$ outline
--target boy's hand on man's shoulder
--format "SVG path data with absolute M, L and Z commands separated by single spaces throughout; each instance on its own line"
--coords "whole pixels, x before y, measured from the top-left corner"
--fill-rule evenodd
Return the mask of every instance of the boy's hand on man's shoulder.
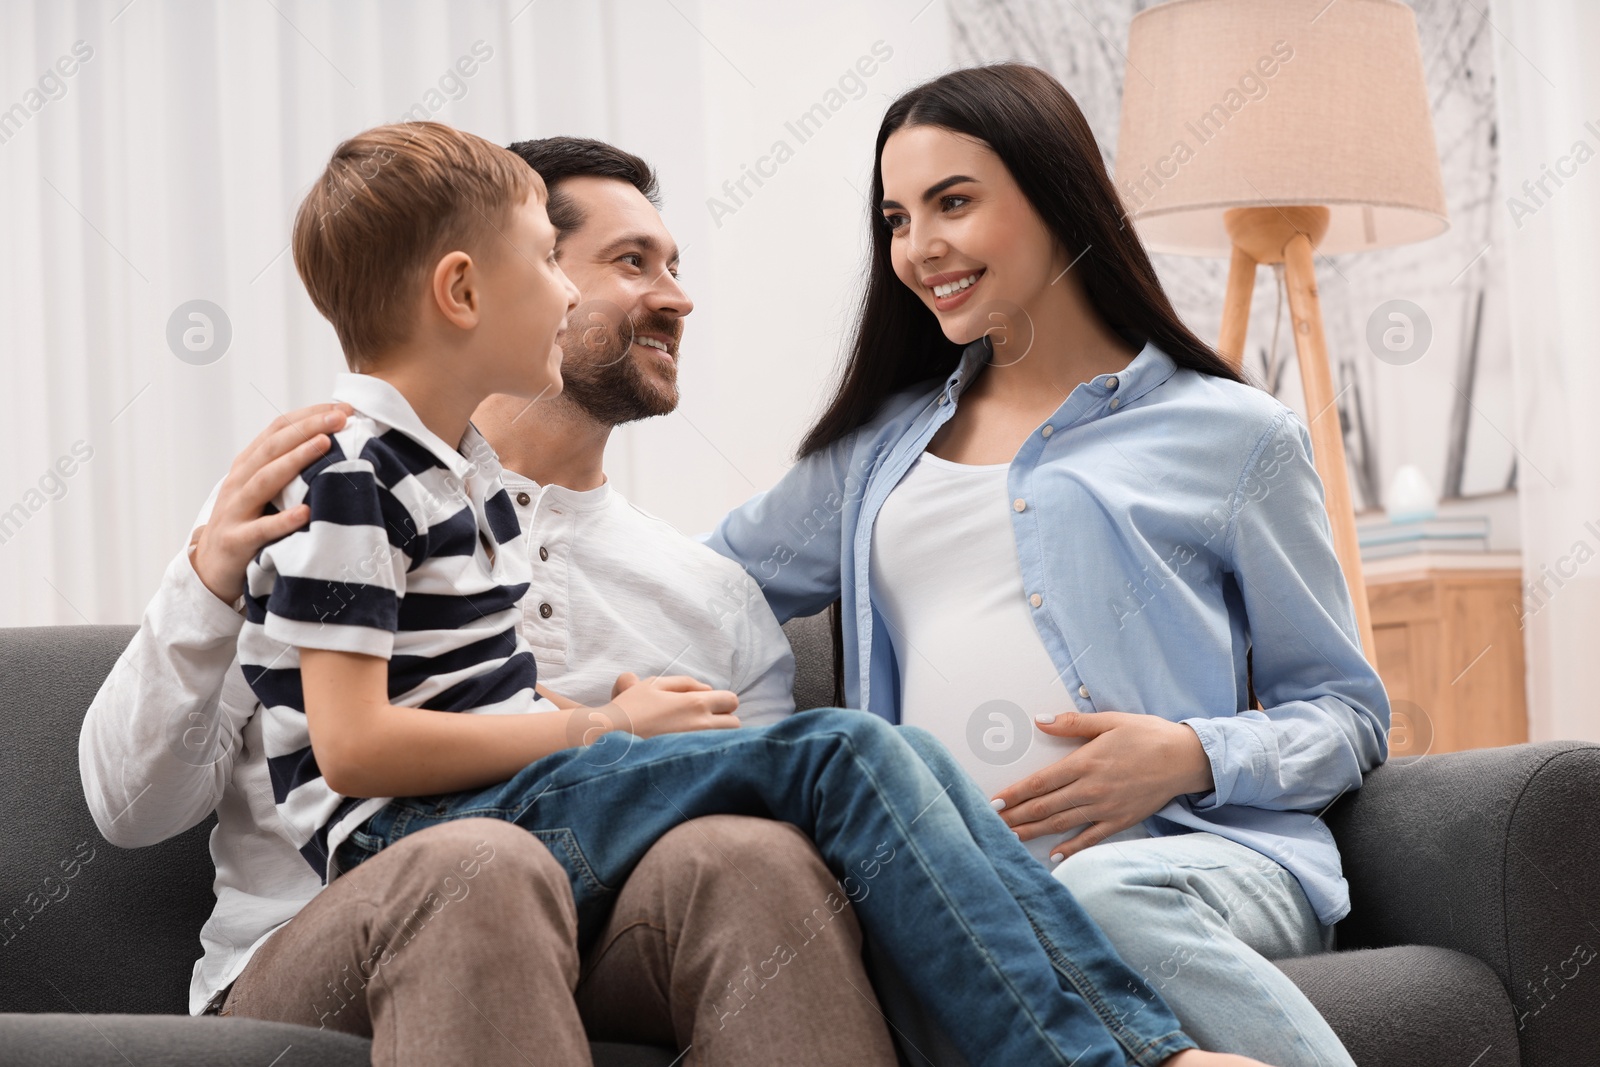
M 235 459 L 222 483 L 207 523 L 194 531 L 191 540 L 191 560 L 197 576 L 212 594 L 231 604 L 243 594 L 248 563 L 263 547 L 303 526 L 309 519 L 309 508 L 304 505 L 271 515 L 263 515 L 265 507 L 306 467 L 329 449 L 332 434 L 343 428 L 353 409 L 344 403 L 322 403 L 276 417 Z
M 738 728 L 741 724 L 736 714 L 739 702 L 737 694 L 727 690 L 714 689 L 708 684 L 687 676 L 654 676 L 641 679 L 633 672 L 625 672 L 614 683 L 612 701 L 601 708 L 591 709 L 588 721 L 607 724 L 598 731 L 622 730 L 640 737 L 654 737 L 662 734 L 700 730 Z M 592 743 L 596 736 L 585 736 L 583 744 Z

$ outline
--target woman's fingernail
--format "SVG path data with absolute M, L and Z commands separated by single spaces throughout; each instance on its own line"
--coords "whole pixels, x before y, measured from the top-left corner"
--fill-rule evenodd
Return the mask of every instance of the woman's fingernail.
M 1003 810 L 1006 806 L 1006 801 L 1001 798 L 996 798 L 991 801 L 991 806 L 996 812 Z
M 1036 716 L 1036 721 L 1042 724 L 1048 724 L 1053 723 L 1056 719 L 1056 715 L 1052 714 L 1040 714 Z
M 1065 856 L 1059 853 L 1051 854 L 1051 859 L 1052 865 L 1057 865 L 1064 861 Z

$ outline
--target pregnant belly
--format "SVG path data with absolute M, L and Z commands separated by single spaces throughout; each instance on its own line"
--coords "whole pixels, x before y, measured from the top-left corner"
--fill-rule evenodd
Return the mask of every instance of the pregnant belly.
M 965 719 L 945 714 L 919 716 L 908 701 L 901 722 L 928 730 L 946 747 L 987 797 L 993 798 L 998 792 L 1052 765 L 1086 742 L 1081 738 L 1064 738 L 1044 733 L 1020 706 L 1010 701 L 995 700 L 979 706 Z M 1082 831 L 1077 828 L 1060 834 L 1052 833 L 1025 843 L 1032 854 L 1048 866 L 1050 850 Z M 1114 836 L 1118 840 L 1149 836 L 1141 825 Z

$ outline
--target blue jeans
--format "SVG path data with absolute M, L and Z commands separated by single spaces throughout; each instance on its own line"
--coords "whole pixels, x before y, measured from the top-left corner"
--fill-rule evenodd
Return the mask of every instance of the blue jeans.
M 1071 890 L 1074 913 L 1088 912 L 1124 961 L 1140 972 L 1176 1014 L 1184 1031 L 1211 1051 L 1240 1054 L 1282 1067 L 1355 1067 L 1338 1038 L 1303 993 L 1269 960 L 1314 954 L 1329 948 L 1329 931 L 1321 926 L 1297 880 L 1281 865 L 1247 847 L 1206 832 L 1106 843 L 1073 855 L 1053 870 L 1053 877 Z M 914 727 L 900 727 L 902 735 L 941 782 L 964 776 L 959 763 L 931 734 Z M 998 849 L 1010 832 L 998 818 L 990 826 L 976 816 L 988 800 L 975 788 L 951 792 L 985 849 Z M 1049 908 L 1056 898 L 1038 892 L 1032 880 L 1006 882 L 1008 890 L 1030 907 Z M 913 1015 L 897 1029 L 917 1031 L 938 1022 Z M 936 1046 L 941 1035 L 933 1032 L 926 1040 Z
M 1007 829 L 963 773 L 940 781 L 895 728 L 876 716 L 852 710 L 816 709 L 767 727 L 668 735 L 649 739 L 614 732 L 590 747 L 569 749 L 532 763 L 508 781 L 482 790 L 391 801 L 340 847 L 336 863 L 345 871 L 411 832 L 454 819 L 488 816 L 516 823 L 539 837 L 568 872 L 579 918 L 580 943 L 600 930 L 617 890 L 650 846 L 670 828 L 710 813 L 758 815 L 792 823 L 810 836 L 841 881 L 841 896 L 817 904 L 837 913 L 849 898 L 862 925 L 904 974 L 915 995 L 951 1025 L 953 1042 L 973 1065 L 1059 1064 L 1080 1067 L 1150 1067 L 1193 1045 L 1154 990 L 1126 965 L 1072 897 Z
M 1212 1051 L 1238 1053 L 1282 1067 L 1355 1067 L 1339 1039 L 1298 987 L 1270 961 L 1325 952 L 1330 940 L 1295 877 L 1281 865 L 1245 846 L 1205 832 L 1102 845 L 1075 855 L 1053 871 L 1094 918 L 1122 957 L 1160 991 L 1189 1033 Z

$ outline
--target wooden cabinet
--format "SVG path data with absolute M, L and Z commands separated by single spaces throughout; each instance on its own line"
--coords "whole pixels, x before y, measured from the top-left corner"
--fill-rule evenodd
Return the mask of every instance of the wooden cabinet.
M 1523 637 L 1519 610 L 1522 598 L 1520 561 L 1515 554 L 1493 553 L 1480 556 L 1420 556 L 1366 565 L 1365 578 L 1374 631 L 1375 660 L 1392 702 L 1391 755 L 1402 756 L 1524 743 L 1528 738 Z

